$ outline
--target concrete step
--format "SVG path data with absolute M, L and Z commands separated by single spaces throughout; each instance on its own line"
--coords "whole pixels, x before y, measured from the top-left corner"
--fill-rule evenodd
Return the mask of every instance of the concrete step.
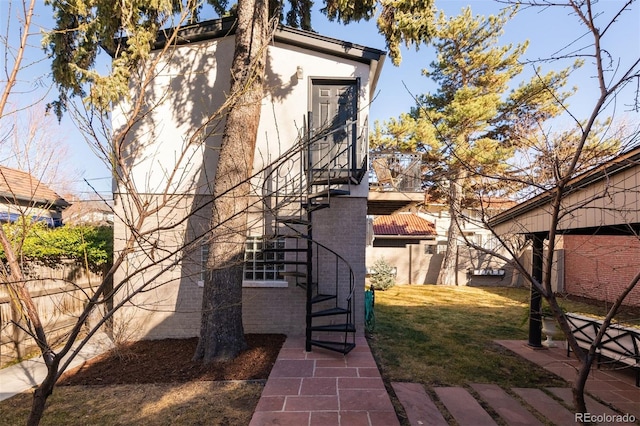
M 541 422 L 515 398 L 510 395 L 498 385 L 492 384 L 472 384 L 471 387 L 479 394 L 480 398 L 490 405 L 509 426 L 542 426 Z
M 431 398 L 427 394 L 423 386 L 418 383 L 394 382 L 392 385 L 396 395 L 404 408 L 408 419 L 411 425 L 438 426 L 447 426 L 447 422 L 444 418 Z
M 496 426 L 498 425 L 473 396 L 465 389 L 461 387 L 438 387 L 434 389 L 438 397 L 460 426 Z

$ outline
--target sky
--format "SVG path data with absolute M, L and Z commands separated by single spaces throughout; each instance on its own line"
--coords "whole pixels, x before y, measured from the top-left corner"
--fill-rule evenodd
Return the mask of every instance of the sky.
M 579 25 L 576 16 L 569 15 L 566 10 L 554 8 L 522 8 L 516 17 L 507 23 L 500 39 L 501 44 L 529 42 L 529 47 L 523 58 L 529 61 L 556 56 L 572 51 L 588 42 L 588 38 L 580 38 L 585 32 L 585 28 Z M 433 47 L 423 45 L 417 50 L 413 47 L 402 49 L 403 60 L 399 67 L 394 66 L 388 58 L 385 62 L 370 111 L 370 124 L 377 120 L 383 121 L 407 111 L 414 105 L 414 96 L 437 89 L 420 71 L 436 58 Z M 85 178 L 105 198 L 110 198 L 111 182 L 109 170 L 95 155 L 68 118 L 64 118 L 59 125 L 53 119 L 46 131 L 49 135 L 60 140 L 60 144 L 68 146 L 67 157 L 71 167 L 78 171 L 76 190 L 83 197 L 90 197 L 92 190 L 84 183 Z M 603 41 L 619 69 L 623 69 L 640 56 L 640 5 L 636 2 L 631 10 L 623 14 L 608 33 Z M 49 101 L 55 99 L 55 91 L 50 91 L 49 65 L 40 46 L 40 36 L 36 31 L 30 38 L 30 49 L 26 61 L 30 66 L 23 75 L 19 91 L 13 100 L 14 104 L 24 104 L 41 97 Z M 374 20 L 346 26 L 330 22 L 317 11 L 312 18 L 313 28 L 320 34 L 378 49 L 385 49 L 384 39 L 378 32 Z M 578 93 L 570 102 L 570 111 L 580 119 L 586 118 L 593 107 L 597 94 L 597 82 L 593 77 L 594 73 L 593 64 L 587 60 L 581 70 L 572 75 L 570 84 L 579 88 Z M 436 0 L 436 5 L 448 15 L 458 14 L 463 7 L 471 6 L 474 15 L 481 14 L 485 15 L 497 13 L 504 5 L 492 0 Z M 628 87 L 607 112 L 623 116 L 629 121 L 640 122 L 639 114 L 625 111 L 633 98 L 634 87 Z M 34 20 L 36 27 L 50 28 L 53 23 L 50 10 L 39 1 Z M 603 17 L 610 16 L 622 0 L 600 0 L 598 7 L 603 11 Z M 7 0 L 0 0 L 0 19 L 6 31 L 6 15 L 15 16 L 15 10 L 9 12 Z M 565 67 L 570 64 L 566 62 L 536 63 L 546 71 Z M 16 21 L 10 24 L 10 35 L 18 35 Z M 561 120 L 552 124 L 559 129 L 569 123 Z M 523 75 L 532 76 L 532 65 L 528 65 Z M 103 53 L 104 61 L 110 59 Z

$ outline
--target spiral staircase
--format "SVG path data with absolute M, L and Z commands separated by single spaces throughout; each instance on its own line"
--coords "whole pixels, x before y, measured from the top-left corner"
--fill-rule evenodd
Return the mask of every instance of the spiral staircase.
M 354 295 L 355 287 L 354 271 L 348 261 L 333 248 L 314 237 L 314 225 L 319 224 L 316 213 L 321 210 L 331 208 L 331 199 L 350 195 L 352 186 L 360 183 L 366 171 L 366 140 L 365 131 L 359 132 L 356 120 L 320 129 L 311 129 L 306 124 L 293 148 L 283 156 L 267 171 L 263 183 L 264 217 L 264 246 L 263 251 L 268 263 L 278 265 L 281 276 L 287 277 L 306 293 L 306 350 L 311 351 L 314 346 L 346 354 L 355 347 Z M 310 114 L 305 122 L 312 122 Z

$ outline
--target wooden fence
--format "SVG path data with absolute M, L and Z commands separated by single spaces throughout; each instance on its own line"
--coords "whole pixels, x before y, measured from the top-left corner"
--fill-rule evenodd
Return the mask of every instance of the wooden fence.
M 50 343 L 53 347 L 64 341 L 66 335 L 77 320 L 86 302 L 93 294 L 102 279 L 101 275 L 85 271 L 82 265 L 73 261 L 64 261 L 54 269 L 40 266 L 31 266 L 27 274 L 29 280 L 27 286 L 33 299 L 48 337 Z M 21 316 L 11 304 L 7 286 L 0 284 L 0 368 L 20 358 L 26 357 L 39 352 L 35 340 L 15 324 Z

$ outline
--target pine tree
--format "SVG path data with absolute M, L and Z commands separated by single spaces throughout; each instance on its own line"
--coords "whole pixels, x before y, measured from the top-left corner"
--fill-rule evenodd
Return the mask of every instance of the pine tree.
M 569 94 L 557 92 L 564 84 L 569 70 L 537 77 L 513 90 L 508 89 L 524 69 L 519 59 L 527 47 L 527 43 L 503 46 L 498 44 L 504 25 L 516 13 L 516 9 L 506 9 L 496 16 L 474 16 L 469 6 L 458 16 L 448 17 L 440 13 L 433 31 L 433 43 L 438 57 L 423 74 L 438 85 L 436 92 L 417 95 L 415 107 L 398 118 L 387 121 L 384 128 L 374 132 L 373 146 L 423 152 L 427 183 L 433 192 L 442 196 L 449 204 L 450 221 L 447 249 L 438 279 L 438 284 L 457 285 L 457 244 L 461 237 L 461 210 L 474 198 L 474 190 L 480 182 L 486 183 L 487 177 L 499 174 L 507 167 L 506 160 L 513 156 L 519 140 L 534 128 L 534 124 L 556 115 L 560 110 L 556 102 Z

